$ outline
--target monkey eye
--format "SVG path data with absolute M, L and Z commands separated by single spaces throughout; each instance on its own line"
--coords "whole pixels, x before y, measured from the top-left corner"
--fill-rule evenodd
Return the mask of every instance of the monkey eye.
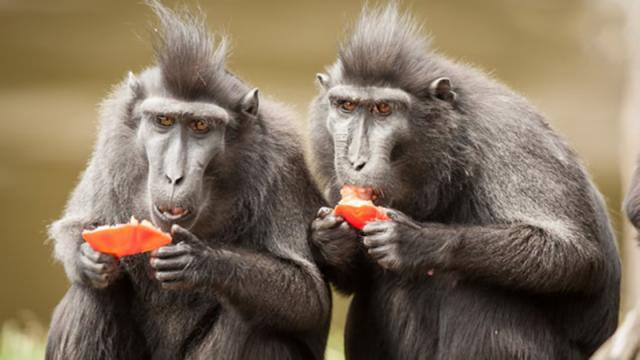
M 373 109 L 374 112 L 380 115 L 384 116 L 388 116 L 392 111 L 391 105 L 385 102 L 378 102 L 380 103 L 376 103 Z
M 189 125 L 192 130 L 197 133 L 205 133 L 209 131 L 209 126 L 208 122 L 202 119 L 195 119 L 191 121 Z
M 338 107 L 344 112 L 349 113 L 353 112 L 356 108 L 358 104 L 355 102 L 347 100 L 343 100 L 343 101 L 338 102 Z
M 156 122 L 160 125 L 164 127 L 170 127 L 174 125 L 175 121 L 175 120 L 173 117 L 164 115 L 157 115 L 156 118 Z

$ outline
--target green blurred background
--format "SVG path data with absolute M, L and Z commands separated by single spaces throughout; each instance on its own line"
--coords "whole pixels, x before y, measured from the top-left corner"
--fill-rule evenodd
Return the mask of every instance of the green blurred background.
M 139 71 L 151 64 L 150 29 L 154 20 L 150 11 L 141 1 L 75 0 L 64 1 L 0 0 L 0 205 L 1 246 L 0 251 L 0 322 L 15 321 L 30 329 L 38 322 L 46 327 L 53 308 L 68 286 L 62 267 L 51 259 L 51 246 L 46 239 L 46 226 L 60 215 L 66 200 L 89 156 L 96 132 L 97 104 L 129 70 Z M 619 230 L 620 177 L 618 173 L 619 110 L 625 72 L 622 12 L 613 0 L 555 0 L 433 0 L 429 1 L 404 1 L 403 5 L 422 21 L 433 36 L 435 47 L 453 58 L 479 66 L 527 97 L 550 118 L 551 125 L 565 135 L 581 155 L 607 200 L 614 222 Z M 212 1 L 200 0 L 199 4 L 207 14 L 210 28 L 232 35 L 231 69 L 269 95 L 294 106 L 300 114 L 300 124 L 306 124 L 307 104 L 315 94 L 314 75 L 335 59 L 337 43 L 360 10 L 361 1 Z M 339 358 L 347 299 L 336 296 L 331 346 Z M 41 331 L 28 330 L 41 337 Z

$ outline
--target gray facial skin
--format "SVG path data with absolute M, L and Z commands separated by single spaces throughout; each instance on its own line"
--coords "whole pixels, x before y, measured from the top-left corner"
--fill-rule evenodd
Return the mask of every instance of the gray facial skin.
M 376 188 L 386 181 L 380 175 L 393 173 L 389 167 L 394 146 L 393 139 L 405 139 L 410 137 L 410 125 L 407 117 L 410 104 L 410 98 L 408 94 L 398 89 L 390 89 L 371 87 L 362 88 L 340 85 L 328 90 L 327 96 L 331 105 L 327 119 L 327 127 L 335 142 L 335 154 L 336 172 L 339 178 L 348 183 L 365 185 Z M 388 113 L 379 111 L 380 106 L 384 106 Z
M 337 61 L 317 77 L 321 90 L 311 106 L 311 146 L 316 174 L 332 206 L 339 200 L 339 189 L 346 184 L 373 188 L 376 204 L 385 207 L 390 220 L 371 222 L 358 232 L 328 208 L 320 209 L 310 228 L 314 254 L 325 276 L 340 290 L 353 296 L 346 328 L 345 348 L 348 359 L 585 359 L 616 329 L 619 300 L 620 264 L 603 201 L 575 154 L 526 100 L 481 72 L 437 54 L 409 16 L 400 14 L 393 4 L 383 8 L 365 9 L 347 41 L 341 45 Z
M 63 263 L 72 285 L 54 312 L 45 355 L 49 359 L 323 359 L 330 318 L 330 292 L 313 260 L 308 241 L 308 225 L 324 202 L 306 169 L 298 133 L 291 130 L 295 118 L 286 107 L 261 98 L 257 92 L 225 68 L 225 43 L 223 39 L 216 48 L 201 16 L 170 11 L 155 1 L 148 2 L 160 20 L 155 47 L 157 65 L 121 81 L 103 103 L 98 139 L 90 161 L 68 203 L 62 218 L 51 225 L 49 233 L 55 244 L 55 257 Z M 93 250 L 81 237 L 82 230 L 95 226 L 126 223 L 131 216 L 149 220 L 172 235 L 172 243 L 150 253 L 119 258 Z
M 215 161 L 224 155 L 225 131 L 230 121 L 230 114 L 221 107 L 210 103 L 188 102 L 162 97 L 151 97 L 142 101 L 137 111 L 141 120 L 138 130 L 137 145 L 144 150 L 144 155 L 148 160 L 148 196 L 150 200 L 150 211 L 153 221 L 167 230 L 173 222 L 189 227 L 196 222 L 198 216 L 208 205 L 206 201 L 210 195 L 208 191 L 214 184 L 211 176 L 207 176 L 206 169 L 216 167 Z M 257 108 L 257 90 L 253 90 L 243 106 Z

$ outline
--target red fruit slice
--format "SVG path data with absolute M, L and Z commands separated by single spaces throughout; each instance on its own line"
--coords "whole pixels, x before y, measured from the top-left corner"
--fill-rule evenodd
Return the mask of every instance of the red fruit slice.
M 86 230 L 82 232 L 83 239 L 89 243 L 94 250 L 120 257 L 147 252 L 171 243 L 171 238 L 170 234 L 165 233 L 155 227 L 149 222 L 145 220 L 139 222 L 133 217 L 129 223 L 110 226 L 102 226 L 92 230 Z
M 384 220 L 390 220 L 382 209 L 375 206 L 372 201 L 373 193 L 372 189 L 366 188 L 361 188 L 350 185 L 345 185 L 341 190 L 342 199 L 335 208 L 335 214 L 344 218 L 353 228 L 362 229 L 369 221 Z

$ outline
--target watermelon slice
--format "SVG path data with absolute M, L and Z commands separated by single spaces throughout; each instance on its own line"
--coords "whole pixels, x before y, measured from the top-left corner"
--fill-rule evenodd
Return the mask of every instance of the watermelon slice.
M 362 188 L 350 185 L 345 185 L 340 191 L 342 198 L 335 208 L 335 214 L 342 217 L 353 227 L 361 230 L 368 222 L 382 220 L 382 221 L 390 219 L 381 208 L 375 206 L 372 200 L 375 196 L 372 189 L 368 188 Z
M 141 223 L 132 217 L 131 222 L 112 226 L 101 226 L 93 230 L 86 230 L 82 232 L 82 236 L 85 241 L 89 243 L 94 250 L 120 257 L 147 252 L 171 243 L 171 235 L 160 230 L 144 219 Z

